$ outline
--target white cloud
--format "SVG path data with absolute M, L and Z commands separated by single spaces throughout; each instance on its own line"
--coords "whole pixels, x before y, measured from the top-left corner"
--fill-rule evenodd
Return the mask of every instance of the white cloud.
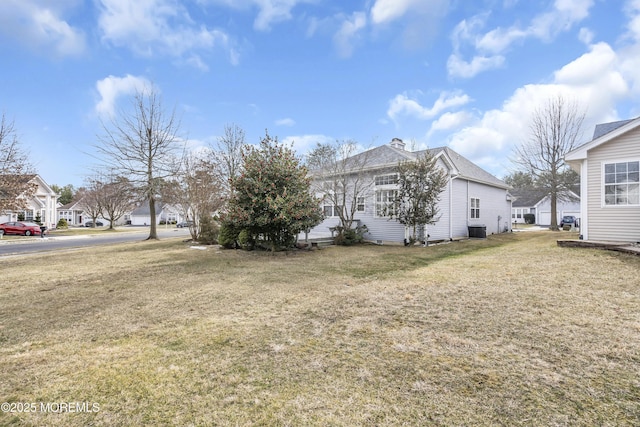
M 403 16 L 412 8 L 424 4 L 424 0 L 377 0 L 371 9 L 371 17 L 374 24 L 379 24 L 395 20 Z
M 152 56 L 158 54 L 177 57 L 188 56 L 187 62 L 192 64 L 199 68 L 205 68 L 201 58 L 193 55 L 193 51 L 209 51 L 216 47 L 221 47 L 230 53 L 232 63 L 237 61 L 237 52 L 232 50 L 230 37 L 223 31 L 215 29 L 208 29 L 204 25 L 198 26 L 194 24 L 185 7 L 173 0 L 141 0 L 133 2 L 128 0 L 100 0 L 101 10 L 98 24 L 101 31 L 103 40 L 116 46 L 129 48 L 137 54 L 145 56 Z
M 448 58 L 447 65 L 447 69 L 450 76 L 455 77 L 470 78 L 484 71 L 501 67 L 505 63 L 505 58 L 500 55 L 487 57 L 483 56 L 476 56 L 469 62 L 466 61 L 457 54 L 453 54 Z
M 292 144 L 294 149 L 300 156 L 305 154 L 316 146 L 316 144 L 329 144 L 335 142 L 335 138 L 320 134 L 309 134 L 307 135 L 288 136 L 281 140 L 284 144 Z
M 470 122 L 474 120 L 474 115 L 467 111 L 460 111 L 458 112 L 447 112 L 443 114 L 436 120 L 432 122 L 428 135 L 429 136 L 437 131 L 449 131 L 461 128 L 461 127 Z
M 594 38 L 594 33 L 589 29 L 584 27 L 580 29 L 578 37 L 579 40 L 586 45 L 590 45 L 592 42 Z
M 145 78 L 127 74 L 125 77 L 117 77 L 111 75 L 101 80 L 96 83 L 96 88 L 100 96 L 100 101 L 96 104 L 95 109 L 98 115 L 103 116 L 112 116 L 115 112 L 116 100 L 123 95 L 131 95 L 147 88 L 151 88 L 152 84 Z
M 355 43 L 358 37 L 358 33 L 363 29 L 364 29 L 367 23 L 367 19 L 365 13 L 361 12 L 354 12 L 350 17 L 344 19 L 340 28 L 334 36 L 334 43 L 338 51 L 338 54 L 342 57 L 350 57 L 353 53 Z
M 468 95 L 458 92 L 451 93 L 447 92 L 442 92 L 434 103 L 432 107 L 428 108 L 423 106 L 416 100 L 411 98 L 405 93 L 396 95 L 389 103 L 387 114 L 394 122 L 401 116 L 410 116 L 422 120 L 427 120 L 434 117 L 443 111 L 447 109 L 464 105 L 471 101 Z
M 576 23 L 581 21 L 587 17 L 589 13 L 589 9 L 593 6 L 593 0 L 556 0 L 554 4 L 553 10 L 536 16 L 527 30 L 528 34 L 540 39 L 547 41 L 551 40 L 559 33 L 570 29 Z
M 291 127 L 295 125 L 297 123 L 291 118 L 284 118 L 282 119 L 276 120 L 275 124 L 278 126 L 284 126 Z
M 253 8 L 257 8 L 258 12 L 254 22 L 254 29 L 261 31 L 269 31 L 275 23 L 283 22 L 292 19 L 292 11 L 298 4 L 305 3 L 312 3 L 318 0 L 198 0 L 201 3 L 215 4 L 242 10 L 248 10 Z
M 0 32 L 6 36 L 37 51 L 42 51 L 57 57 L 78 55 L 84 52 L 86 48 L 85 36 L 82 30 L 73 27 L 62 17 L 67 9 L 71 8 L 76 3 L 62 0 L 55 2 L 43 0 L 2 0 L 0 4 Z
M 590 8 L 593 6 L 594 0 L 556 0 L 551 10 L 539 14 L 532 18 L 528 26 L 513 25 L 506 28 L 499 27 L 484 33 L 482 31 L 490 15 L 485 13 L 460 22 L 454 29 L 451 35 L 453 51 L 449 59 L 448 66 L 449 76 L 456 77 L 470 78 L 481 72 L 503 66 L 505 60 L 504 53 L 515 43 L 530 38 L 534 38 L 547 42 L 553 40 L 559 33 L 569 30 L 577 23 L 588 17 Z M 475 52 L 471 61 L 464 60 L 461 52 L 466 45 L 471 45 Z M 582 40 L 588 40 L 591 35 L 583 31 L 580 36 Z
M 289 20 L 292 18 L 291 11 L 300 1 L 298 0 L 255 0 L 255 2 L 259 8 L 259 12 L 254 22 L 254 28 L 258 30 L 269 30 L 272 24 L 275 23 Z
M 627 36 L 636 41 L 640 41 L 640 0 L 629 0 L 626 4 L 624 9 L 629 19 L 629 22 L 627 26 L 628 30 Z
M 568 100 L 576 100 L 586 112 L 581 142 L 586 142 L 591 136 L 595 124 L 610 121 L 630 118 L 629 112 L 616 111 L 616 106 L 627 100 L 640 96 L 640 77 L 637 72 L 640 67 L 640 46 L 635 45 L 615 51 L 607 43 L 598 43 L 589 47 L 587 52 L 559 69 L 553 75 L 553 80 L 547 84 L 530 84 L 517 89 L 503 104 L 499 109 L 486 111 L 473 123 L 450 136 L 449 145 L 461 154 L 499 176 L 505 174 L 514 165 L 501 163 L 501 159 L 509 158 L 515 146 L 520 144 L 527 138 L 532 111 L 539 106 L 543 106 L 551 97 L 561 94 Z

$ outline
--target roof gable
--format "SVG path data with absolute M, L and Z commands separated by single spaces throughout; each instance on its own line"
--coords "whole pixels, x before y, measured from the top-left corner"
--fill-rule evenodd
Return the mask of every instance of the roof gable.
M 571 151 L 565 155 L 565 161 L 571 163 L 586 159 L 589 151 L 606 143 L 618 137 L 639 127 L 640 127 L 640 117 L 634 119 L 607 123 L 596 125 L 593 139 Z
M 508 189 L 510 187 L 501 180 L 489 173 L 450 148 L 448 147 L 441 147 L 412 152 L 408 151 L 385 144 L 371 149 L 353 156 L 347 160 L 347 166 L 350 162 L 355 167 L 363 162 L 367 163 L 364 169 L 371 170 L 397 166 L 398 162 L 415 160 L 427 151 L 435 157 L 442 159 L 448 168 L 450 173 L 455 177 L 462 178 L 500 188 Z

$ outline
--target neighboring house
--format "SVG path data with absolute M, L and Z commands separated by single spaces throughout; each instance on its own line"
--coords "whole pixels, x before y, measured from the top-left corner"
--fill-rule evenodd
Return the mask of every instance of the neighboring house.
M 156 219 L 155 217 L 156 224 L 165 223 L 181 222 L 184 220 L 178 208 L 176 208 L 168 204 L 163 204 L 160 202 L 156 202 Z M 128 217 L 132 225 L 141 226 L 147 226 L 151 224 L 151 216 L 148 202 L 144 202 L 134 209 Z
M 77 225 L 83 225 L 85 220 L 89 220 L 92 218 L 85 216 L 81 207 L 81 200 L 77 200 L 57 208 L 58 220 L 65 219 L 70 226 Z
M 11 221 L 18 221 L 18 214 L 24 214 L 24 221 L 34 221 L 39 217 L 42 224 L 48 228 L 55 228 L 57 221 L 56 209 L 58 196 L 39 175 L 35 174 L 24 175 L 24 181 L 34 184 L 36 189 L 33 195 L 26 200 L 27 205 L 25 210 L 19 211 L 14 211 L 0 212 L 0 223 Z
M 86 223 L 92 221 L 91 216 L 85 213 L 82 204 L 82 199 L 66 204 L 57 208 L 58 220 L 65 219 L 69 226 L 85 226 Z M 110 221 L 106 220 L 102 215 L 99 215 L 96 220 L 103 223 L 103 226 L 109 227 Z M 123 218 L 114 225 L 120 225 L 124 223 Z
M 511 218 L 513 223 L 518 224 L 525 224 L 524 215 L 529 213 L 534 215 L 536 225 L 547 226 L 551 225 L 551 199 L 547 192 L 534 189 L 516 189 L 509 191 L 513 197 Z M 557 223 L 559 225 L 563 216 L 570 215 L 580 218 L 580 198 L 578 193 L 580 189 L 576 189 L 576 192 L 569 192 L 566 198 L 557 201 L 556 211 Z
M 442 147 L 428 150 L 437 158 L 437 165 L 446 171 L 448 178 L 447 185 L 441 194 L 438 206 L 440 214 L 436 223 L 427 226 L 422 236 L 428 236 L 428 241 L 442 241 L 469 237 L 469 226 L 485 226 L 487 235 L 511 230 L 511 201 L 507 192 L 508 186 L 502 181 L 485 171 L 448 147 Z M 403 243 L 408 236 L 405 226 L 383 215 L 383 207 L 392 197 L 396 187 L 393 183 L 396 174 L 395 169 L 400 161 L 414 161 L 423 151 L 411 152 L 404 149 L 405 145 L 400 139 L 394 138 L 390 145 L 379 146 L 356 156 L 367 156 L 366 176 L 370 185 L 365 195 L 358 202 L 355 219 L 368 228 L 365 239 L 379 243 Z M 315 234 L 328 234 L 332 227 L 339 225 L 339 218 L 333 214 L 335 208 L 324 203 L 325 220 L 311 231 Z M 322 178 L 315 178 L 315 186 L 322 187 Z
M 596 125 L 592 140 L 566 154 L 565 160 L 581 177 L 581 237 L 586 240 L 625 241 L 640 242 L 640 118 Z

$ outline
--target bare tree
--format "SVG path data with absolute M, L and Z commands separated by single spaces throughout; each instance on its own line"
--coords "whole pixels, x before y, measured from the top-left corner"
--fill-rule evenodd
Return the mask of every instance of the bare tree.
M 169 115 L 164 110 L 158 93 L 152 88 L 147 88 L 136 93 L 132 100 L 133 111 L 128 113 L 123 111 L 107 125 L 103 124 L 105 134 L 101 137 L 96 148 L 105 158 L 108 167 L 122 176 L 129 178 L 134 187 L 141 197 L 148 202 L 151 217 L 149 239 L 157 239 L 156 205 L 162 180 L 175 175 L 179 169 L 179 160 L 183 149 L 178 134 L 180 125 L 173 110 Z
M 27 202 L 34 193 L 38 187 L 31 181 L 32 167 L 28 160 L 28 155 L 22 148 L 18 139 L 13 121 L 7 121 L 4 114 L 0 119 L 0 213 L 8 211 L 24 210 Z
M 132 185 L 126 177 L 116 176 L 107 176 L 100 187 L 97 195 L 99 200 L 99 204 L 101 208 L 102 217 L 110 222 L 109 229 L 113 231 L 115 223 L 123 217 L 126 213 L 130 212 L 134 202 L 134 190 Z
M 79 190 L 77 196 L 79 199 L 78 205 L 83 211 L 87 215 L 91 218 L 92 222 L 91 228 L 95 228 L 98 217 L 102 214 L 102 208 L 100 194 L 103 185 L 100 180 L 92 178 L 88 178 L 84 187 Z
M 582 124 L 586 113 L 575 100 L 567 100 L 561 95 L 557 95 L 548 100 L 546 104 L 534 111 L 530 127 L 530 135 L 529 139 L 516 148 L 514 162 L 526 172 L 533 176 L 539 188 L 544 189 L 551 198 L 551 222 L 550 229 L 558 231 L 557 216 L 557 202 L 567 199 L 576 174 L 567 173 L 568 168 L 564 160 L 565 154 L 575 148 L 582 134 Z
M 224 128 L 224 134 L 218 138 L 216 146 L 211 147 L 214 153 L 215 163 L 217 163 L 216 170 L 218 172 L 220 181 L 223 185 L 226 193 L 229 193 L 231 180 L 238 176 L 242 166 L 242 155 L 243 149 L 246 145 L 244 130 L 236 124 L 227 124 Z
M 338 217 L 342 230 L 348 230 L 352 228 L 359 205 L 363 205 L 363 201 L 373 184 L 371 177 L 367 175 L 367 167 L 369 163 L 369 150 L 358 154 L 358 146 L 356 142 L 350 140 L 339 142 L 322 144 L 318 143 L 307 157 L 306 162 L 313 178 L 312 190 L 321 196 L 323 202 L 332 205 L 333 214 Z
M 193 154 L 184 155 L 181 171 L 177 177 L 167 182 L 162 193 L 163 199 L 181 208 L 186 218 L 192 222 L 189 228 L 193 240 L 197 241 L 200 235 L 201 219 L 206 216 L 210 216 L 220 209 L 224 203 L 223 188 L 217 169 L 219 165 L 212 162 L 208 159 L 199 157 Z

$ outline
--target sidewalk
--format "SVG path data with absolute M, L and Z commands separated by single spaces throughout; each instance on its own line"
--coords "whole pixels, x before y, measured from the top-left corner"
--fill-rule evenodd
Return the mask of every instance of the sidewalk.
M 86 231 L 92 229 L 78 229 L 78 235 L 56 235 L 56 231 L 45 233 L 44 237 L 38 236 L 29 236 L 9 235 L 1 236 L 0 240 L 0 244 L 23 244 L 33 242 L 52 240 L 69 240 L 90 238 L 101 235 L 109 229 L 104 227 L 100 229 L 95 229 L 95 232 L 85 233 Z M 126 227 L 116 227 L 115 230 L 120 233 L 149 233 L 149 227 L 139 227 L 134 228 Z

